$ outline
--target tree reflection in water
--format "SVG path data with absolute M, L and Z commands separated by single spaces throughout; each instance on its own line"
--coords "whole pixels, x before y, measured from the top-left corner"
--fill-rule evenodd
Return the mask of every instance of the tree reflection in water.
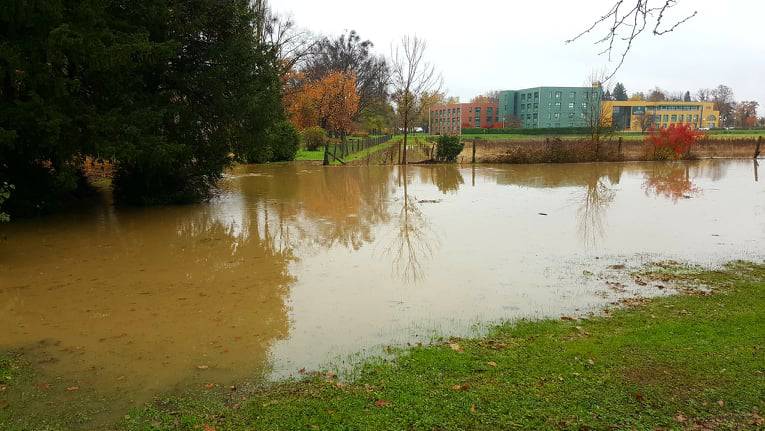
M 385 250 L 385 255 L 391 258 L 392 272 L 394 276 L 405 283 L 416 283 L 422 280 L 424 276 L 423 263 L 432 258 L 433 254 L 439 243 L 437 238 L 432 230 L 429 222 L 423 213 L 416 197 L 410 195 L 408 185 L 409 179 L 406 165 L 398 168 L 398 183 L 401 187 L 403 193 L 400 210 L 395 222 L 393 238 Z
M 614 190 L 610 187 L 612 183 L 607 184 L 606 179 L 597 172 L 593 172 L 593 175 L 588 179 L 580 196 L 578 199 L 580 203 L 577 210 L 578 230 L 579 235 L 585 247 L 594 247 L 605 237 L 605 223 L 604 221 L 607 210 L 613 202 L 615 195 Z
M 682 164 L 668 163 L 654 164 L 652 169 L 646 171 L 643 185 L 643 189 L 647 196 L 663 197 L 669 199 L 676 204 L 680 198 L 689 198 L 696 194 L 700 193 L 700 189 L 696 187 L 691 179 L 690 172 L 690 165 L 686 163 Z M 713 175 L 722 176 L 722 173 L 713 173 Z

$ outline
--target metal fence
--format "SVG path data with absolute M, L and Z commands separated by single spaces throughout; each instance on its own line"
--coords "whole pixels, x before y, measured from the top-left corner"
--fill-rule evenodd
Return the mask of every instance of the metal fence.
M 348 138 L 345 143 L 330 144 L 328 149 L 330 153 L 335 160 L 343 160 L 352 154 L 367 150 L 372 147 L 388 142 L 393 137 L 389 135 L 384 135 L 380 136 L 372 137 L 361 139 Z

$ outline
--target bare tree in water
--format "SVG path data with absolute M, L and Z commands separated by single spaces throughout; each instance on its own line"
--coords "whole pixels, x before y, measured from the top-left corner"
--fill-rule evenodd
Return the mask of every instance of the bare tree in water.
M 409 130 L 412 126 L 418 111 L 418 106 L 424 94 L 440 91 L 442 79 L 433 65 L 424 60 L 424 56 L 427 45 L 425 41 L 415 36 L 404 36 L 398 45 L 394 46 L 391 53 L 391 75 L 390 79 L 395 107 L 403 128 L 403 150 L 400 164 L 407 164 L 407 146 Z
M 609 62 L 615 56 L 618 60 L 617 66 L 606 76 L 606 81 L 614 76 L 624 63 L 626 57 L 637 38 L 647 31 L 651 32 L 655 36 L 662 36 L 673 31 L 683 24 L 697 15 L 699 11 L 683 12 L 678 16 L 671 16 L 680 0 L 616 0 L 603 16 L 596 20 L 587 28 L 566 42 L 571 43 L 582 39 L 591 34 L 599 33 L 596 37 L 595 45 L 603 48 L 598 55 L 607 55 Z

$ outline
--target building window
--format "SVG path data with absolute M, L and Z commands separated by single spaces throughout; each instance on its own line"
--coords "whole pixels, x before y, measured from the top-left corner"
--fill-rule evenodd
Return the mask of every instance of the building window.
M 534 92 L 534 99 L 537 100 L 539 99 L 539 92 Z
M 557 112 L 553 114 L 554 119 L 558 120 L 560 117 L 560 113 L 557 113 Z
M 671 115 L 671 122 L 677 122 L 677 115 Z
M 581 107 L 582 105 L 582 109 L 587 109 L 588 107 L 588 102 L 582 102 Z
M 574 102 L 569 102 L 568 107 L 570 109 L 574 109 Z
M 665 114 L 664 116 L 663 114 L 663 120 L 661 121 L 665 122 L 665 123 L 669 121 L 669 115 Z
M 538 109 L 539 105 L 538 103 L 534 103 L 534 109 Z
M 559 91 L 556 91 L 555 93 L 555 97 L 556 99 L 560 99 L 562 95 L 563 94 Z
M 555 108 L 559 110 L 560 110 L 561 106 L 561 102 L 556 102 L 555 104 Z
M 536 113 L 533 114 L 533 119 L 536 120 L 538 119 L 538 114 Z
M 569 95 L 570 98 L 573 99 L 576 97 L 576 93 L 575 91 L 571 91 Z
M 575 115 L 574 112 L 569 112 L 569 118 L 572 119 L 573 119 Z
M 525 94 L 521 94 L 521 101 L 525 101 L 526 96 Z

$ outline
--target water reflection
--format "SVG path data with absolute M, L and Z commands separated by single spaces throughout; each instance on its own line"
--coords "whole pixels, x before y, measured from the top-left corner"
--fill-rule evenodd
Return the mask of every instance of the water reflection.
M 103 206 L 92 213 L 42 219 L 0 227 L 0 291 L 0 349 L 23 349 L 45 381 L 77 384 L 81 390 L 69 393 L 58 387 L 56 401 L 26 401 L 65 410 L 78 397 L 93 397 L 106 410 L 121 414 L 127 406 L 175 389 L 257 378 L 260 374 L 288 374 L 300 368 L 317 366 L 334 357 L 379 344 L 411 341 L 434 330 L 458 334 L 478 321 L 551 315 L 603 304 L 599 281 L 574 278 L 584 269 L 643 256 L 707 261 L 765 256 L 765 189 L 752 179 L 750 160 L 661 164 L 657 163 L 491 166 L 391 166 L 325 167 L 294 163 L 237 167 L 224 181 L 219 199 L 204 205 L 129 210 Z M 594 246 L 600 259 L 591 259 Z M 692 193 L 696 199 L 679 199 Z
M 653 196 L 663 197 L 670 200 L 675 203 L 684 198 L 688 199 L 701 192 L 701 189 L 695 186 L 691 178 L 690 166 L 687 164 L 663 163 L 652 165 L 651 169 L 647 170 L 645 174 L 645 180 L 643 185 L 646 195 Z M 712 178 L 722 174 L 715 172 L 711 176 Z
M 616 194 L 611 186 L 603 176 L 597 175 L 593 175 L 586 184 L 578 199 L 580 204 L 577 209 L 578 231 L 583 244 L 587 247 L 596 247 L 598 243 L 605 235 L 605 228 L 604 224 L 608 207 L 612 204 Z M 618 183 L 618 177 L 616 177 Z
M 423 264 L 433 256 L 434 251 L 438 246 L 438 242 L 428 220 L 421 210 L 420 205 L 416 197 L 409 194 L 409 178 L 406 165 L 397 171 L 397 181 L 403 192 L 397 218 L 395 222 L 393 239 L 385 250 L 385 254 L 391 261 L 392 272 L 397 279 L 406 283 L 414 283 L 422 280 L 425 274 Z M 432 169 L 421 170 L 420 173 L 437 184 L 443 184 L 443 178 L 456 178 L 456 176 L 449 176 L 449 169 L 459 174 L 456 168 L 445 166 L 438 170 Z M 440 191 L 445 192 L 440 186 Z

